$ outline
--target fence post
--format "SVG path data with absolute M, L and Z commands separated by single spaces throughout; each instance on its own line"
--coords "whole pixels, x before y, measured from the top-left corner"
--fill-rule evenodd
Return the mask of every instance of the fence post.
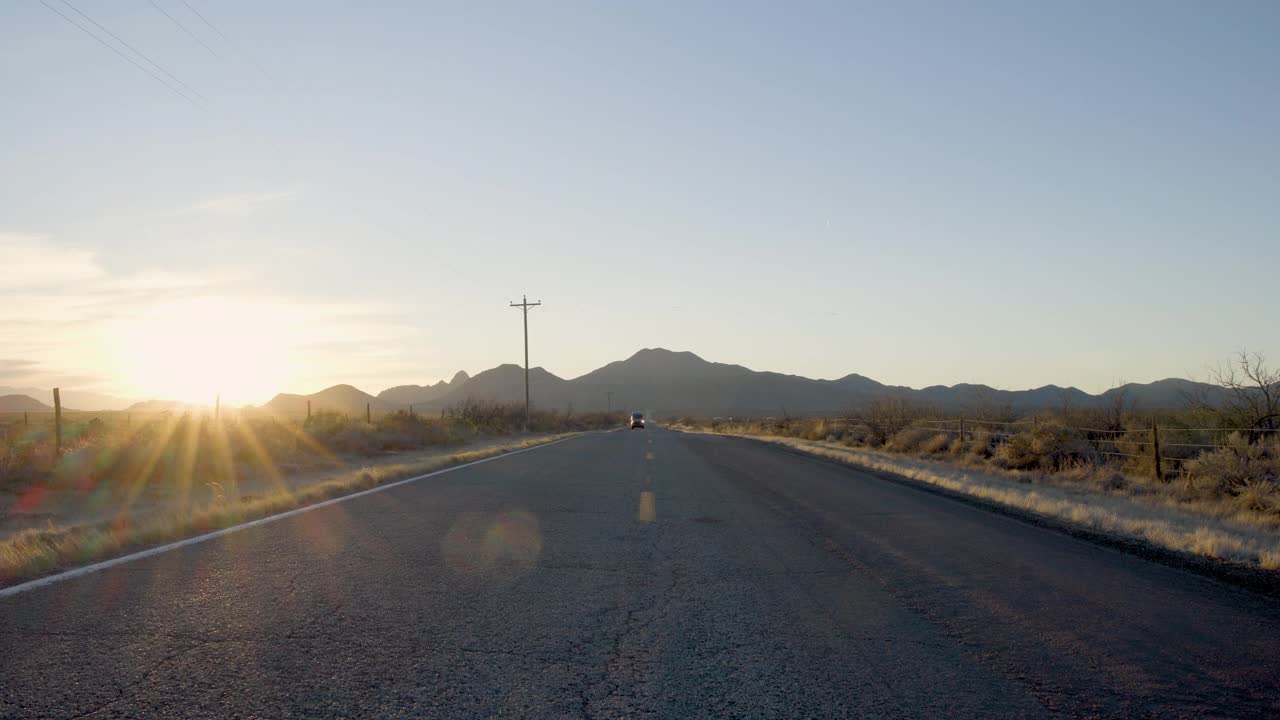
M 311 401 L 307 399 L 306 404 L 307 409 L 306 416 L 308 420 L 311 418 Z
M 60 388 L 53 388 L 53 394 L 55 413 L 55 457 L 60 456 L 62 441 L 62 424 L 61 420 L 62 414 L 60 395 Z
M 25 410 L 23 414 L 24 418 L 24 429 L 29 429 L 29 419 L 28 414 Z
M 414 417 L 414 408 L 413 404 L 409 404 L 409 413 L 410 417 Z
M 371 424 L 371 410 L 370 403 L 366 403 L 366 422 Z
M 959 426 L 958 439 L 960 442 L 964 442 L 964 419 L 962 416 L 959 420 Z
M 1156 419 L 1153 415 L 1152 422 L 1152 437 L 1155 479 L 1160 482 L 1164 482 L 1159 444 L 1158 428 Z

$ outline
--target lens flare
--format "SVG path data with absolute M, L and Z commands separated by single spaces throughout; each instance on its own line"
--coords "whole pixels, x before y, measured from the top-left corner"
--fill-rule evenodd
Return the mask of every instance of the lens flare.
M 518 510 L 495 514 L 487 513 L 463 513 L 444 538 L 442 552 L 447 566 L 455 573 L 472 576 L 481 576 L 508 580 L 520 577 L 531 571 L 536 565 L 542 549 L 542 536 L 538 519 L 530 512 Z

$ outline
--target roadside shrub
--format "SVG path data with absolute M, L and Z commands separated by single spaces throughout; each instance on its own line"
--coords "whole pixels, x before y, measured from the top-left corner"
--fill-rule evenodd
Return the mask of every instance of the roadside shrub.
M 1250 443 L 1243 434 L 1236 432 L 1229 435 L 1226 440 L 1226 447 L 1202 454 L 1198 457 L 1183 464 L 1183 470 L 1188 486 L 1202 492 L 1235 494 L 1247 487 L 1264 485 L 1275 486 L 1280 483 L 1280 439 L 1265 443 Z
M 1013 434 L 1007 441 L 996 448 L 994 455 L 998 466 L 1016 470 L 1035 470 L 1056 471 L 1078 461 L 1096 461 L 1097 454 L 1087 442 L 1070 429 L 1059 426 L 1041 426 Z
M 843 443 L 849 446 L 867 445 L 872 435 L 872 431 L 868 426 L 859 423 L 846 426 L 842 439 Z
M 950 447 L 951 443 L 951 439 L 949 435 L 944 433 L 939 433 L 926 440 L 920 445 L 920 449 L 924 452 L 929 453 L 939 453 L 947 451 Z
M 986 460 L 992 456 L 994 449 L 994 436 L 989 432 L 980 430 L 973 433 L 966 439 L 957 438 L 949 445 L 949 451 L 953 456 L 960 457 L 965 456 L 970 460 L 977 461 Z
M 1280 486 L 1273 482 L 1254 480 L 1250 480 L 1236 490 L 1236 502 L 1244 510 L 1268 514 L 1280 514 Z
M 306 419 L 303 424 L 303 429 L 312 436 L 319 439 L 331 437 L 345 428 L 350 422 L 344 415 L 329 411 L 319 411 Z
M 990 458 L 994 455 L 996 443 L 996 437 L 989 431 L 981 430 L 974 433 L 967 444 L 967 452 L 972 456 L 985 459 Z
M 928 413 L 925 408 L 903 398 L 878 398 L 855 410 L 852 415 L 860 424 L 869 429 L 865 443 L 872 446 L 879 446 L 888 443 L 890 439 L 909 427 L 915 420 L 925 417 Z
M 887 445 L 888 449 L 899 452 L 911 452 L 921 449 L 924 444 L 935 436 L 936 431 L 928 428 L 918 427 L 910 427 L 900 431 L 894 435 Z
M 327 443 L 330 448 L 336 451 L 361 455 L 368 455 L 380 448 L 380 442 L 373 426 L 365 423 L 353 424 L 338 431 L 329 438 Z
M 838 432 L 824 418 L 806 421 L 802 423 L 798 423 L 795 429 L 795 435 L 804 439 L 814 441 L 831 439 Z

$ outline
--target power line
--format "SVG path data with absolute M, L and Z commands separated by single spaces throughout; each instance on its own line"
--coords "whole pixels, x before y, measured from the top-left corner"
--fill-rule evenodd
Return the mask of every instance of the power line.
M 191 5 L 186 0 L 182 0 L 183 5 L 200 19 L 207 26 L 220 36 L 226 42 L 230 43 L 230 41 L 225 34 L 224 34 Z
M 40 0 L 41 4 L 94 39 L 105 47 L 121 57 L 194 106 L 203 110 L 204 106 L 177 88 L 169 84 L 161 77 L 122 52 L 118 49 L 50 4 L 45 0 Z
M 207 103 L 207 98 L 181 80 L 137 49 L 125 41 L 66 0 L 61 0 L 63 4 L 97 27 L 115 40 L 187 90 Z
M 262 67 L 245 49 L 232 40 L 193 6 L 185 0 L 181 0 L 184 6 L 207 26 L 211 29 L 228 45 L 238 52 L 255 69 L 269 81 L 273 79 Z
M 211 53 L 215 57 L 220 58 L 221 56 L 183 24 L 157 4 L 154 0 L 149 0 L 149 3 L 193 39 Z

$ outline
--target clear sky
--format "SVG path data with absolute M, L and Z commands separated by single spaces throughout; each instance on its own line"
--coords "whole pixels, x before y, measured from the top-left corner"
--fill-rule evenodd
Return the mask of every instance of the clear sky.
M 1116 382 L 1196 375 L 1246 346 L 1280 363 L 1280 2 L 548 2 L 474 3 L 199 0 L 149 0 L 70 0 L 71 4 L 185 83 L 204 110 L 171 91 L 35 0 L 10 0 L 0 11 L 0 385 L 77 386 L 139 396 L 262 402 L 278 391 L 310 392 L 343 381 L 373 392 L 398 383 L 422 383 L 521 359 L 520 313 L 506 306 L 525 292 L 546 304 L 531 314 L 532 363 L 569 378 L 648 346 L 693 350 L 708 359 L 821 378 L 856 372 L 896 385 L 979 382 L 1010 389 L 1057 383 L 1099 392 Z M 62 0 L 47 3 L 115 44 Z

